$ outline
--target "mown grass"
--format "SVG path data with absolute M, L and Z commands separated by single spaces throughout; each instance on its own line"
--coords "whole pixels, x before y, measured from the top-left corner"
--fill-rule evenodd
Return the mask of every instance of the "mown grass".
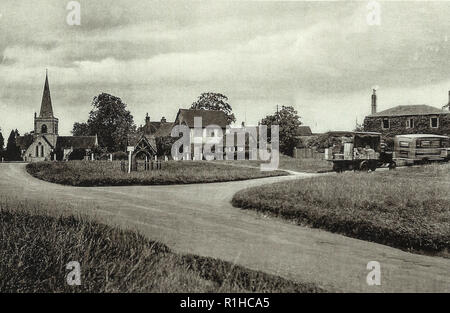
M 0 292 L 176 292 L 319 292 L 323 290 L 315 285 L 308 283 L 299 283 L 216 259 L 192 255 L 177 254 L 161 243 L 149 240 L 137 233 L 107 226 L 82 217 L 66 216 L 50 216 L 34 209 L 30 204 L 0 199 Z M 78 261 L 81 266 L 81 286 L 68 286 L 65 276 L 70 272 L 65 266 L 71 261 Z
M 171 161 L 163 162 L 162 169 L 158 170 L 133 172 L 129 174 L 121 171 L 120 162 L 97 161 L 93 162 L 85 161 L 72 161 L 68 162 L 47 162 L 31 163 L 27 165 L 27 171 L 36 178 L 55 183 L 76 186 L 113 186 L 136 185 L 157 185 L 180 184 L 206 183 L 232 181 L 274 176 L 286 175 L 287 173 L 280 171 L 263 172 L 255 168 L 240 168 L 234 167 L 224 164 L 218 164 L 205 161 Z
M 279 163 L 278 169 L 283 170 L 288 170 L 300 172 L 312 173 L 323 172 L 327 172 L 332 170 L 332 163 L 327 161 L 323 159 L 306 159 L 294 158 L 284 155 L 280 154 Z M 224 160 L 222 161 L 217 161 L 217 164 L 221 162 L 226 164 L 246 166 L 257 167 L 259 168 L 260 164 L 265 163 L 269 163 L 259 160 L 254 161 L 250 160 Z
M 238 192 L 232 200 L 234 206 L 246 209 L 252 209 L 288 219 L 300 224 L 319 228 L 357 238 L 417 252 L 440 255 L 448 257 L 450 248 L 450 164 L 441 164 L 390 171 L 367 173 L 350 173 L 279 183 L 252 188 Z

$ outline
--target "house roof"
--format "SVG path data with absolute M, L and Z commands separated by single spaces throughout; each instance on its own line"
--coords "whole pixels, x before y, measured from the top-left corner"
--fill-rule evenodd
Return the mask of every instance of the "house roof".
M 58 149 L 67 149 L 71 148 L 76 149 L 91 149 L 97 146 L 98 145 L 97 138 L 96 136 L 60 136 L 57 138 L 56 147 Z
M 42 118 L 53 118 L 53 112 L 51 98 L 48 80 L 48 76 L 46 73 L 46 76 L 43 93 L 39 117 Z
M 160 127 L 158 128 L 154 134 L 155 137 L 163 137 L 170 136 L 171 134 L 172 129 L 174 125 L 174 123 L 172 122 L 167 122 L 165 123 L 161 123 Z
M 222 128 L 226 128 L 228 122 L 226 114 L 222 111 L 195 109 L 179 109 L 174 123 L 183 122 L 190 128 L 194 128 L 194 117 L 202 117 L 202 126 L 203 128 L 209 125 L 216 125 Z
M 297 129 L 296 133 L 298 133 L 295 135 L 300 136 L 311 136 L 312 134 L 312 132 L 309 126 L 299 126 Z
M 382 111 L 376 113 L 368 116 L 369 117 L 382 117 L 399 116 L 422 115 L 448 114 L 450 114 L 450 111 L 443 110 L 432 106 L 422 104 L 420 105 L 402 105 L 398 106 Z

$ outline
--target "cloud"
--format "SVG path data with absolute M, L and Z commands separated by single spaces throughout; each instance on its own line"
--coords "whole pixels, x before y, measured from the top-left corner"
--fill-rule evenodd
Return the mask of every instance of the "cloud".
M 447 91 L 450 42 L 448 38 L 450 7 L 441 3 L 382 3 L 382 25 L 370 26 L 366 23 L 367 3 L 353 2 L 173 2 L 128 2 L 82 1 L 82 25 L 78 28 L 65 25 L 66 8 L 56 1 L 44 1 L 31 7 L 11 1 L 1 2 L 0 11 L 4 13 L 0 30 L 0 103 L 10 112 L 19 98 L 25 115 L 33 111 L 39 104 L 45 67 L 49 69 L 52 94 L 61 109 L 84 108 L 70 114 L 70 119 L 85 119 L 91 98 L 102 91 L 114 93 L 124 98 L 138 115 L 146 111 L 152 116 L 166 115 L 169 120 L 179 107 L 188 106 L 202 91 L 219 91 L 228 94 L 239 119 L 254 122 L 273 110 L 276 104 L 295 105 L 307 123 L 320 129 L 328 127 L 351 128 L 357 115 L 359 120 L 365 115 L 367 96 L 372 85 L 380 85 L 380 94 L 398 94 L 405 102 L 413 90 L 433 90 L 440 94 Z M 62 129 L 68 131 L 71 127 L 62 125 Z M 0 117 L 0 125 L 6 121 Z

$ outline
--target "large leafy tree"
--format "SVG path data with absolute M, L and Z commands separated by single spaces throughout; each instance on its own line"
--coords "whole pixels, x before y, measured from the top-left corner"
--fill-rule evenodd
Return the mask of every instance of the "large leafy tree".
M 106 93 L 102 93 L 94 98 L 92 102 L 93 109 L 89 112 L 89 120 L 85 123 L 75 123 L 72 132 L 74 136 L 91 135 L 98 135 L 99 146 L 106 148 L 109 152 L 122 151 L 126 149 L 128 134 L 135 131 L 136 127 L 134 123 L 133 117 L 127 109 L 127 105 L 119 98 L 115 96 Z
M 228 125 L 237 120 L 232 112 L 232 107 L 228 102 L 228 98 L 224 95 L 220 93 L 206 92 L 208 93 L 202 93 L 195 102 L 191 104 L 191 109 L 196 109 L 213 110 L 222 111 L 226 114 L 228 121 Z
M 8 138 L 6 152 L 5 151 L 5 156 L 6 160 L 11 161 L 18 161 L 22 160 L 21 155 L 20 148 L 17 146 L 16 141 L 16 137 L 20 135 L 17 129 L 16 130 L 12 130 Z
M 282 106 L 281 110 L 277 110 L 274 114 L 268 115 L 262 119 L 261 124 L 263 125 L 267 125 L 268 129 L 268 138 L 270 141 L 270 127 L 273 125 L 279 125 L 279 148 L 281 153 L 292 156 L 294 147 L 300 143 L 300 140 L 297 135 L 298 133 L 298 127 L 302 124 L 298 115 L 297 111 L 291 106 Z

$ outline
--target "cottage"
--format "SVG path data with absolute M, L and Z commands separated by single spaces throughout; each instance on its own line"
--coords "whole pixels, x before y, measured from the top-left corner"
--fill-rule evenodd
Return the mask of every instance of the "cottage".
M 401 105 L 383 111 L 377 112 L 377 102 L 376 91 L 373 89 L 372 100 L 372 114 L 366 117 L 364 121 L 364 130 L 371 132 L 380 132 L 386 137 L 393 137 L 402 134 L 425 134 L 450 135 L 450 111 L 423 104 L 417 105 Z M 450 102 L 450 91 L 449 93 L 449 104 Z

